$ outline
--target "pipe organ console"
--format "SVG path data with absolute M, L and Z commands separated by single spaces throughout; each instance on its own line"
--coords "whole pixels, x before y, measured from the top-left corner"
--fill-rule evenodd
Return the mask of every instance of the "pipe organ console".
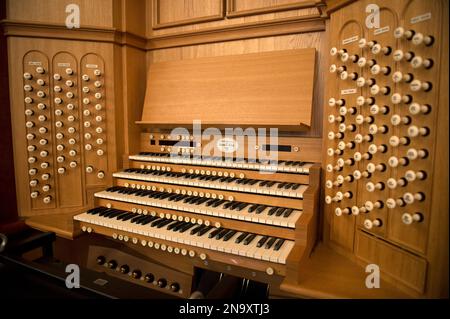
M 12 102 L 11 100 L 11 113 L 13 124 L 14 147 L 16 164 L 15 168 L 19 210 L 23 216 L 68 212 L 85 207 L 92 202 L 92 192 L 107 186 L 110 174 L 117 165 L 114 127 L 115 115 L 114 100 L 107 95 L 107 90 L 112 91 L 112 76 L 107 73 L 106 64 L 113 65 L 108 45 L 75 45 L 71 42 L 54 40 L 42 41 L 26 39 L 15 39 L 9 43 Z
M 37 5 L 35 0 L 7 1 L 8 17 L 0 23 L 7 38 L 10 99 L 18 212 L 30 227 L 57 232 L 58 258 L 180 298 L 214 298 L 250 294 L 267 297 L 400 298 L 448 297 L 448 122 L 448 1 L 399 0 L 319 1 L 216 1 L 208 1 L 206 17 L 183 16 L 171 22 L 170 4 L 157 1 L 114 1 L 114 5 L 102 1 L 74 0 L 82 14 L 82 28 L 65 29 L 65 4 L 47 0 L 42 7 L 56 7 L 55 16 L 40 8 L 33 14 L 24 4 Z M 377 266 L 382 285 L 376 289 L 365 286 L 367 265 Z M 246 17 L 263 18 L 259 23 L 239 20 Z M 174 7 L 187 5 L 171 2 Z

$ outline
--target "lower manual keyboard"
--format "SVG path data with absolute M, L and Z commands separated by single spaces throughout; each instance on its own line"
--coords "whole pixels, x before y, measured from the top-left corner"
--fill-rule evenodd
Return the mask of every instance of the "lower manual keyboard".
M 237 202 L 233 202 L 223 199 L 217 199 L 179 194 L 115 186 L 100 192 L 96 193 L 94 197 L 144 205 L 189 212 L 205 215 L 221 217 L 279 226 L 291 228 L 295 228 L 295 224 L 302 214 L 302 211 L 281 207 L 272 207 L 253 203 Z
M 284 239 L 270 236 L 266 236 L 229 229 L 203 225 L 156 216 L 139 214 L 112 208 L 107 208 L 100 206 L 74 217 L 75 220 L 114 229 L 125 231 L 150 237 L 208 249 L 220 252 L 228 253 L 259 260 L 282 264 L 286 264 L 286 260 L 294 245 L 294 241 Z

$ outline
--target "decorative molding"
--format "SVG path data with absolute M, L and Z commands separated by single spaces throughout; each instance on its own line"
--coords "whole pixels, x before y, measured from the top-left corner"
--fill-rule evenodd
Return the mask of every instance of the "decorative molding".
M 224 0 L 218 0 L 219 4 L 219 12 L 207 16 L 192 18 L 176 21 L 164 23 L 160 23 L 160 0 L 152 0 L 152 29 L 154 30 L 166 28 L 171 27 L 187 25 L 199 23 L 223 20 L 225 16 L 224 4 Z
M 325 18 L 318 15 L 312 15 L 308 16 L 283 18 L 275 20 L 254 22 L 250 23 L 220 27 L 208 28 L 206 29 L 146 38 L 132 33 L 120 31 L 114 28 L 83 27 L 78 29 L 68 29 L 63 25 L 58 24 L 34 23 L 22 21 L 1 20 L 0 25 L 3 27 L 6 38 L 12 36 L 17 37 L 40 38 L 83 41 L 90 41 L 111 43 L 122 46 L 127 46 L 142 50 L 153 50 L 194 45 L 237 40 L 311 32 L 318 32 L 325 31 Z
M 356 1 L 357 0 L 325 0 L 326 2 L 326 10 L 324 10 L 326 15 L 329 16 L 330 16 L 330 14 L 346 6 Z
M 67 29 L 64 25 L 43 23 L 35 23 L 19 21 L 4 20 L 0 22 L 4 29 L 4 33 L 6 37 L 13 36 L 17 37 L 40 38 L 58 39 L 65 40 L 90 41 L 112 43 L 123 46 L 125 45 L 142 50 L 146 50 L 148 39 L 128 32 L 119 31 L 114 28 L 83 27 L 76 29 Z
M 189 32 L 150 37 L 147 48 L 149 50 L 153 50 L 193 45 L 221 42 L 264 37 L 312 32 L 318 32 L 325 31 L 325 19 L 318 15 L 311 15 L 313 16 L 293 17 L 267 21 L 260 21 L 252 23 L 248 23 L 243 25 L 235 25 L 223 27 L 218 27 Z
M 288 4 L 272 6 L 256 8 L 255 9 L 243 10 L 240 11 L 236 10 L 236 0 L 227 0 L 227 12 L 226 14 L 227 18 L 233 18 L 240 17 L 270 13 L 292 10 L 307 8 L 324 6 L 323 0 L 302 0 L 298 1 Z

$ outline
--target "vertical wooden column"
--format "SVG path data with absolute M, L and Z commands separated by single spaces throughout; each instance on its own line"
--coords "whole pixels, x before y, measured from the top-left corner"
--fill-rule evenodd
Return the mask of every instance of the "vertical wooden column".
M 9 103 L 8 69 L 7 56 L 6 38 L 3 33 L 3 28 L 0 24 L 0 112 L 0 194 L 0 200 L 1 204 L 0 213 L 0 225 L 17 219 L 17 212 L 14 173 L 11 125 L 11 121 Z M 0 0 L 0 21 L 6 17 L 6 1 Z

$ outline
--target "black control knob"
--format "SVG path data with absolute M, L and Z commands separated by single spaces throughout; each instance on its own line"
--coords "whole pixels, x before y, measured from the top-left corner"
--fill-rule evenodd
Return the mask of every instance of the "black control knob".
M 132 275 L 133 278 L 136 279 L 140 279 L 142 275 L 141 271 L 139 270 L 133 270 Z
M 158 287 L 163 288 L 165 288 L 167 285 L 167 280 L 163 278 L 159 279 L 157 283 L 158 285 Z
M 153 274 L 151 273 L 149 273 L 145 275 L 144 280 L 148 283 L 152 283 L 154 280 L 155 279 Z
M 129 266 L 127 265 L 122 265 L 120 268 L 120 272 L 123 274 L 127 274 L 129 271 Z
M 105 257 L 103 256 L 98 256 L 96 260 L 97 264 L 99 265 L 103 265 L 106 261 Z
M 178 292 L 180 290 L 180 286 L 179 284 L 175 282 L 176 283 L 172 283 L 170 286 L 170 290 L 173 292 Z
M 117 265 L 117 262 L 114 260 L 110 260 L 108 263 L 108 268 L 112 269 L 116 269 Z

